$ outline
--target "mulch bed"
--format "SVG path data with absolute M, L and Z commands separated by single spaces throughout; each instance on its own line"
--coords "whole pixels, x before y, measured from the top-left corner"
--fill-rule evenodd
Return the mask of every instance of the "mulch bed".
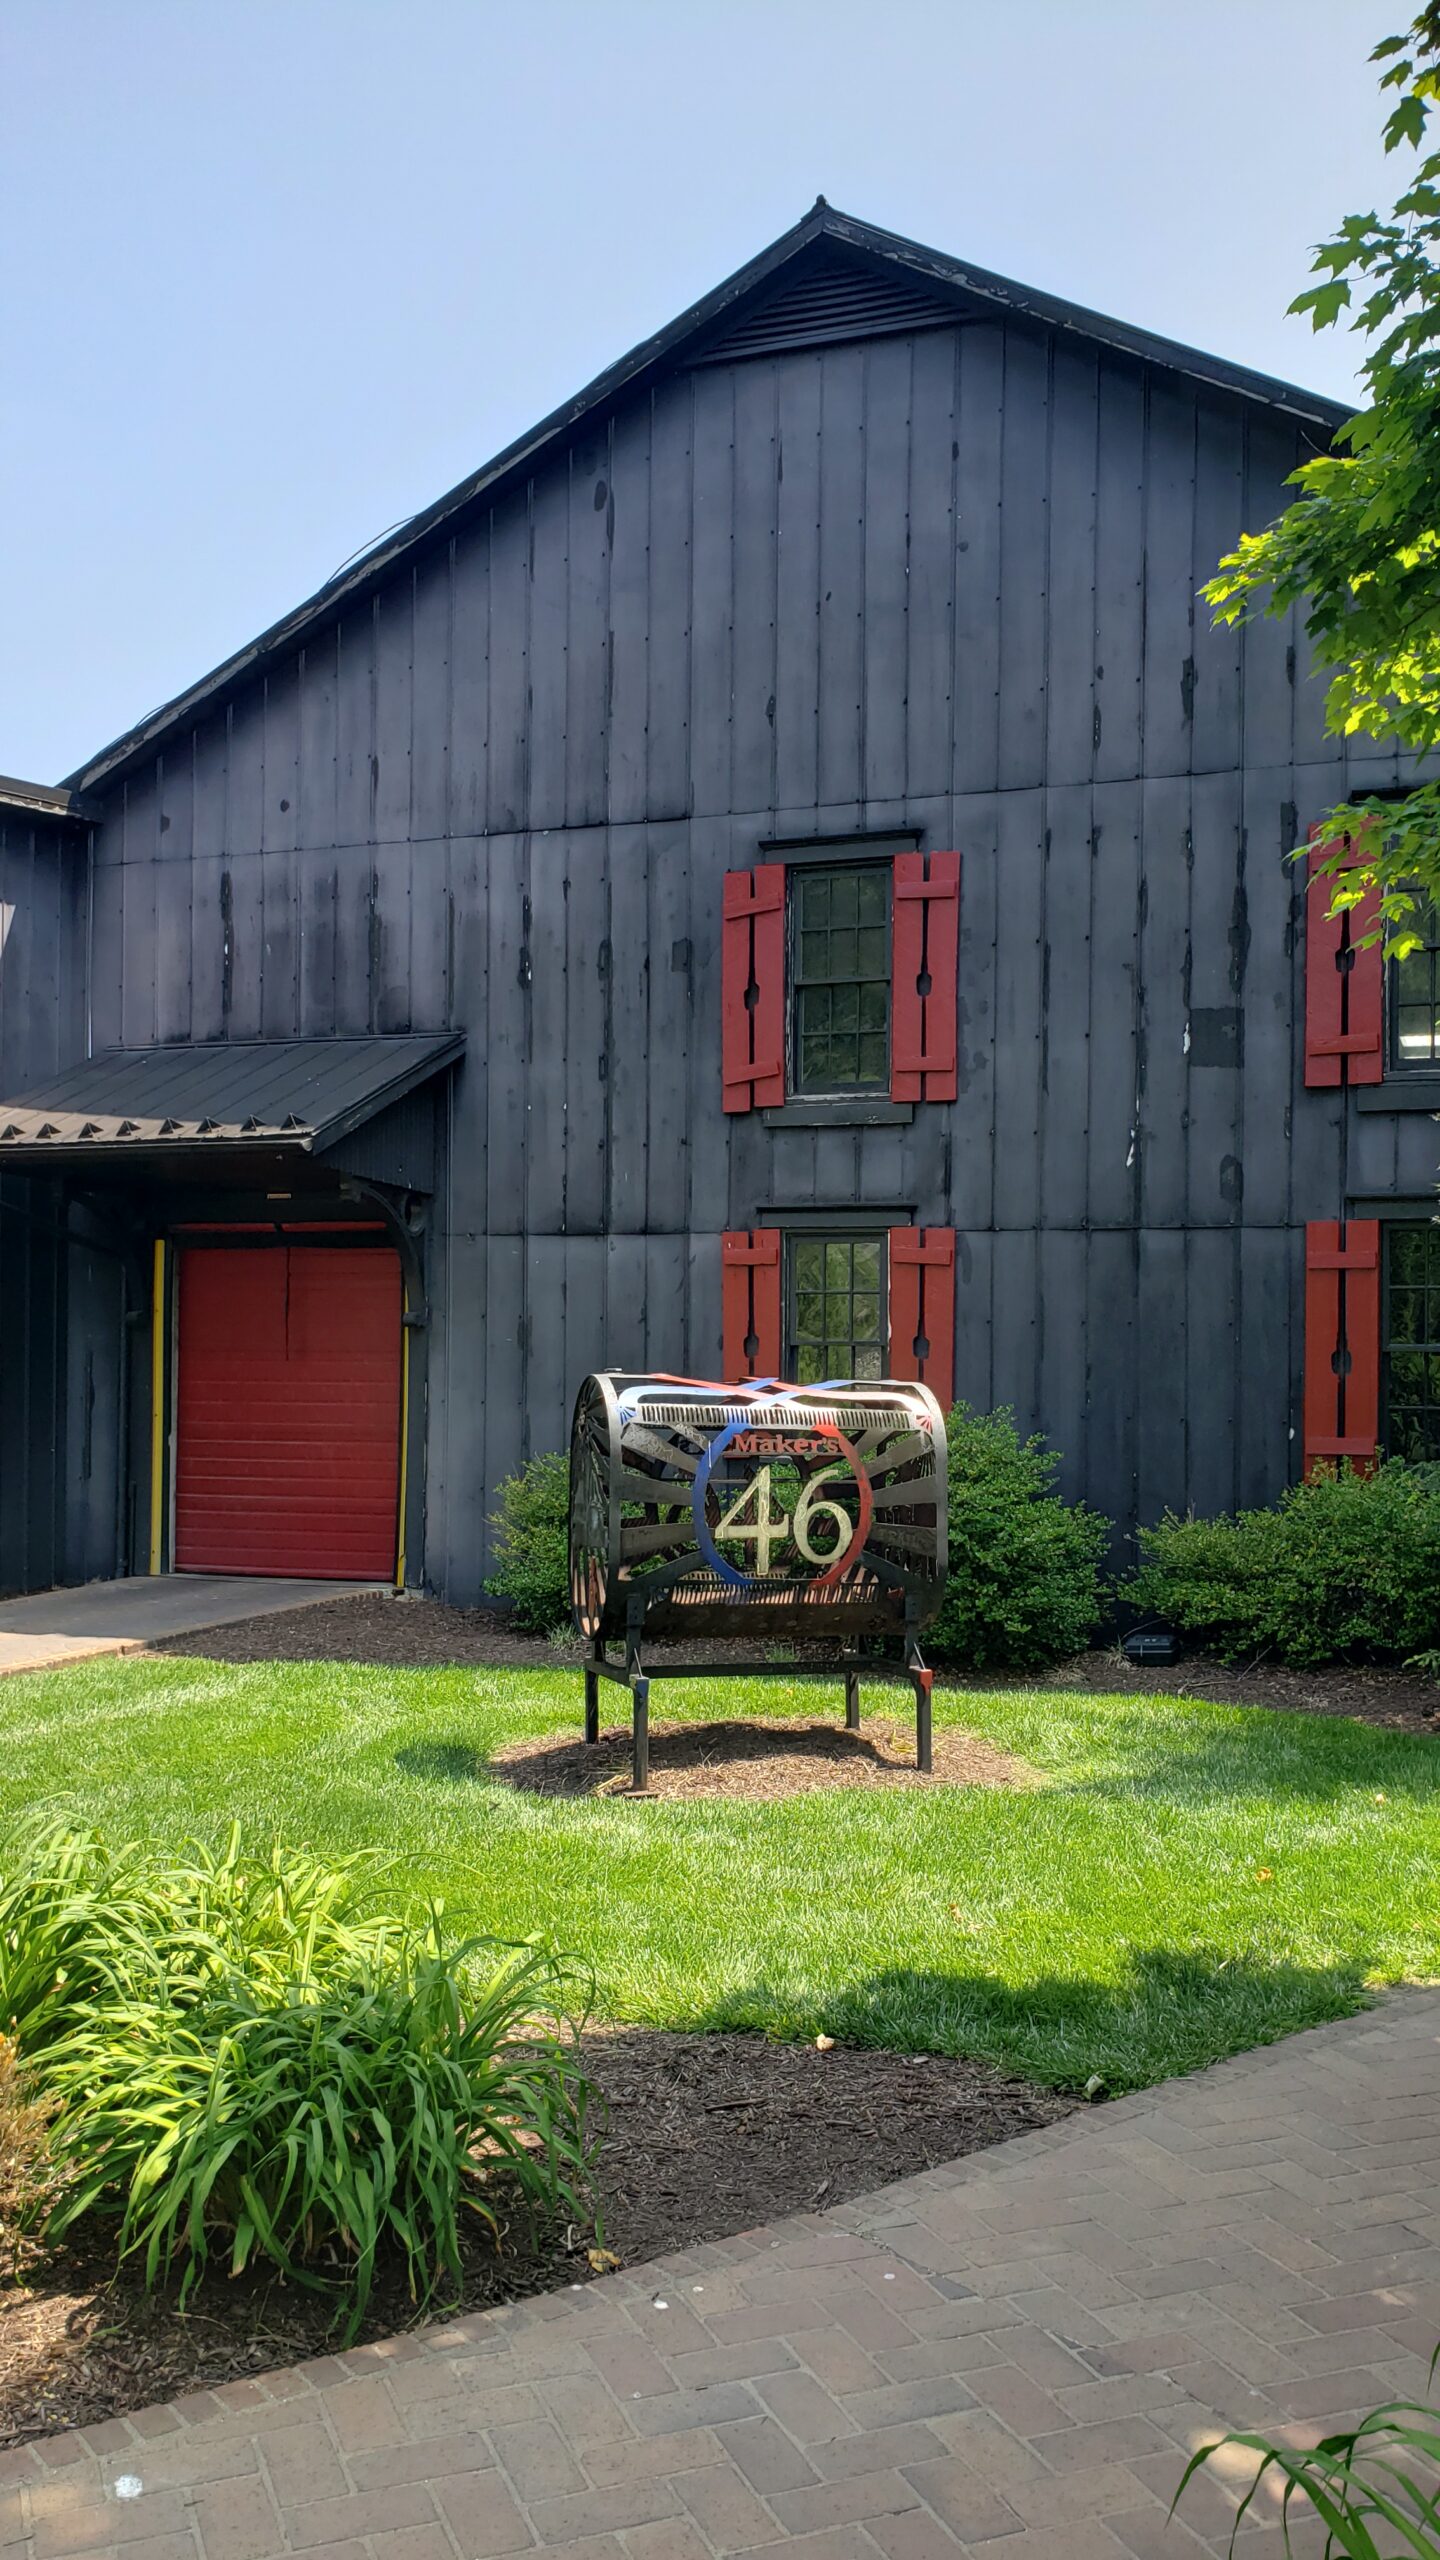
M 769 1801 L 825 1788 L 955 1785 L 993 1787 L 1041 1785 L 1040 1773 L 979 1737 L 953 1728 L 939 1728 L 934 1737 L 933 1774 L 923 1777 L 915 1765 L 914 1727 L 891 1721 L 864 1720 L 858 1734 L 841 1727 L 755 1719 L 675 1726 L 652 1723 L 649 1786 L 641 1799 L 632 1784 L 630 1732 L 620 1727 L 604 1732 L 594 1746 L 565 1733 L 503 1746 L 486 1762 L 486 1772 L 526 1791 L 553 1797 L 624 1797 L 635 1800 L 719 1797 Z
M 755 2035 L 633 2031 L 589 2034 L 582 2045 L 588 2070 L 609 2105 L 598 2170 L 606 2249 L 630 2266 L 805 2209 L 823 2209 L 873 2188 L 1057 2120 L 1075 2103 L 971 2062 L 852 2049 L 785 2046 Z M 0 2287 L 0 2445 L 10 2445 L 301 2360 L 334 2345 L 323 2307 L 277 2282 L 213 2278 L 181 2314 L 171 2293 L 147 2298 L 131 2278 L 111 2279 L 105 2259 L 67 2253 Z M 499 2250 L 473 2238 L 460 2308 L 470 2310 L 590 2279 L 593 2231 L 559 2231 L 538 2243 L 517 2223 Z M 382 2273 L 361 2338 L 384 2337 L 412 2325 L 415 2315 L 394 2269 Z
M 463 1609 L 432 1600 L 378 1594 L 327 1602 L 169 1641 L 154 1651 L 235 1662 L 314 1659 L 419 1668 L 442 1666 L 549 1669 L 579 1666 L 581 1650 L 569 1641 L 552 1642 L 514 1633 L 496 1608 Z M 1176 1695 L 1211 1701 L 1352 1717 L 1394 1729 L 1431 1733 L 1440 1721 L 1440 1686 L 1407 1670 L 1374 1666 L 1345 1666 L 1301 1673 L 1263 1662 L 1234 1671 L 1200 1654 L 1166 1671 L 1137 1667 L 1115 1650 L 1087 1652 L 1051 1671 L 1022 1678 L 937 1674 L 937 1685 L 985 1690 L 1041 1686 L 1105 1693 Z M 724 1661 L 736 1648 L 713 1640 L 686 1646 L 647 1646 L 647 1661 L 662 1678 L 666 1657 Z

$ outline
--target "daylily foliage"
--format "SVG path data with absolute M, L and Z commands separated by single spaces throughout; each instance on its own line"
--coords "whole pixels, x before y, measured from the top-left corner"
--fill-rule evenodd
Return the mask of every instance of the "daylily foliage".
M 1430 753 L 1440 747 L 1440 150 L 1425 151 L 1440 90 L 1440 0 L 1431 0 L 1408 31 L 1375 47 L 1383 92 L 1395 93 L 1383 134 L 1387 150 L 1416 153 L 1416 171 L 1388 217 L 1351 214 L 1313 256 L 1314 283 L 1289 306 L 1320 329 L 1347 322 L 1369 342 L 1361 370 L 1367 404 L 1338 430 L 1334 450 L 1302 464 L 1291 477 L 1299 495 L 1265 532 L 1245 535 L 1203 591 L 1219 623 L 1300 607 L 1328 683 L 1327 723 L 1331 731 Z M 1325 833 L 1336 842 L 1331 875 L 1340 873 L 1346 835 L 1363 840 L 1367 859 L 1335 879 L 1334 906 L 1353 906 L 1373 882 L 1381 889 L 1379 920 L 1367 940 L 1383 936 L 1391 952 L 1413 948 L 1416 898 L 1440 897 L 1440 780 L 1396 803 L 1357 799 L 1326 812 Z

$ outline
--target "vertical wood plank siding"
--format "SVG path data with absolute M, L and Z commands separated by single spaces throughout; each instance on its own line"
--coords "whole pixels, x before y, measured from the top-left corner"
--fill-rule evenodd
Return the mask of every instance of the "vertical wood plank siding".
M 1195 592 L 1223 547 L 1274 512 L 1301 445 L 1278 414 L 1020 318 L 699 367 L 634 397 L 517 492 L 485 508 L 114 793 L 95 859 L 95 1042 L 466 1028 L 470 1049 L 450 1102 L 449 1173 L 438 1201 L 427 1574 L 460 1601 L 479 1592 L 496 1482 L 531 1449 L 559 1446 L 577 1375 L 598 1358 L 712 1372 L 720 1356 L 720 1236 L 774 1207 L 892 1206 L 896 1223 L 956 1229 L 957 1391 L 1047 1431 L 1064 1452 L 1063 1481 L 1132 1526 L 1164 1505 L 1273 1497 L 1292 1470 L 1301 1226 L 1343 1212 L 1344 1100 L 1300 1092 L 1295 1043 L 1300 885 L 1286 848 L 1345 778 L 1294 628 L 1214 635 Z M 720 881 L 770 838 L 907 825 L 964 854 L 958 1098 L 899 1128 L 770 1131 L 720 1110 Z M 1428 1122 L 1401 1125 L 1396 1180 L 1423 1190 L 1433 1171 Z M 1216 1021 L 1238 1008 L 1245 1039 L 1218 1065 Z
M 114 1568 L 117 1440 L 118 1267 L 97 1252 L 67 1250 L 59 1234 L 64 1214 L 58 1183 L 0 1179 L 0 1596 Z M 87 857 L 83 835 L 50 820 L 0 814 L 0 1092 L 13 1092 L 83 1052 Z

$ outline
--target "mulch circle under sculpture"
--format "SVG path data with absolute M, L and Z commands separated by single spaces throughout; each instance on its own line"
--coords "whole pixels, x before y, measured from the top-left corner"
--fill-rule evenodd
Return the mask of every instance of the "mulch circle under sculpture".
M 701 1724 L 651 1723 L 650 1782 L 642 1799 L 732 1797 L 753 1802 L 842 1787 L 1033 1786 L 1042 1783 L 1037 1771 L 974 1734 L 948 1726 L 935 1733 L 933 1775 L 924 1776 L 915 1767 L 914 1725 L 903 1716 L 866 1719 L 857 1734 L 836 1723 L 799 1724 L 791 1720 L 719 1719 Z M 590 1746 L 571 1732 L 508 1744 L 493 1754 L 489 1773 L 524 1791 L 552 1797 L 633 1797 L 629 1727 L 615 1727 Z

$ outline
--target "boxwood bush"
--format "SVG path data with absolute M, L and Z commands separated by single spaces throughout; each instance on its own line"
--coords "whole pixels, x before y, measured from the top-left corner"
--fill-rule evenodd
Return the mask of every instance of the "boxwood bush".
M 495 1532 L 495 1557 L 489 1589 L 509 1602 L 512 1622 L 520 1631 L 549 1637 L 569 1630 L 572 1624 L 568 1580 L 568 1529 L 569 1473 L 567 1454 L 546 1452 L 533 1456 L 525 1467 L 497 1487 L 498 1508 L 489 1523 Z
M 1440 1646 L 1440 1492 L 1433 1469 L 1411 1469 L 1394 1460 L 1366 1476 L 1327 1467 L 1286 1493 L 1275 1507 L 1207 1520 L 1169 1516 L 1140 1535 L 1141 1567 L 1123 1595 L 1133 1607 L 1156 1614 L 1233 1662 L 1268 1654 L 1302 1669 L 1346 1658 L 1408 1656 Z
M 943 1608 L 923 1642 L 936 1661 L 975 1671 L 1039 1668 L 1086 1646 L 1102 1614 L 1101 1568 L 1112 1524 L 1082 1505 L 1067 1505 L 1053 1489 L 1059 1458 L 1037 1437 L 1022 1439 L 1007 1408 L 983 1414 L 957 1403 L 947 1418 L 949 1490 L 949 1580 Z
M 1036 1668 L 1084 1647 L 1101 1616 L 1100 1565 L 1109 1539 L 1109 1523 L 1095 1513 L 1064 1503 L 1053 1490 L 1057 1459 L 1039 1439 L 1022 1440 L 1008 1411 L 979 1415 L 962 1404 L 949 1415 L 950 1579 L 944 1607 L 925 1644 L 936 1660 L 976 1671 Z M 491 1589 L 511 1602 L 513 1624 L 525 1631 L 550 1635 L 570 1627 L 567 1555 L 568 1466 L 562 1454 L 538 1455 L 500 1487 Z

